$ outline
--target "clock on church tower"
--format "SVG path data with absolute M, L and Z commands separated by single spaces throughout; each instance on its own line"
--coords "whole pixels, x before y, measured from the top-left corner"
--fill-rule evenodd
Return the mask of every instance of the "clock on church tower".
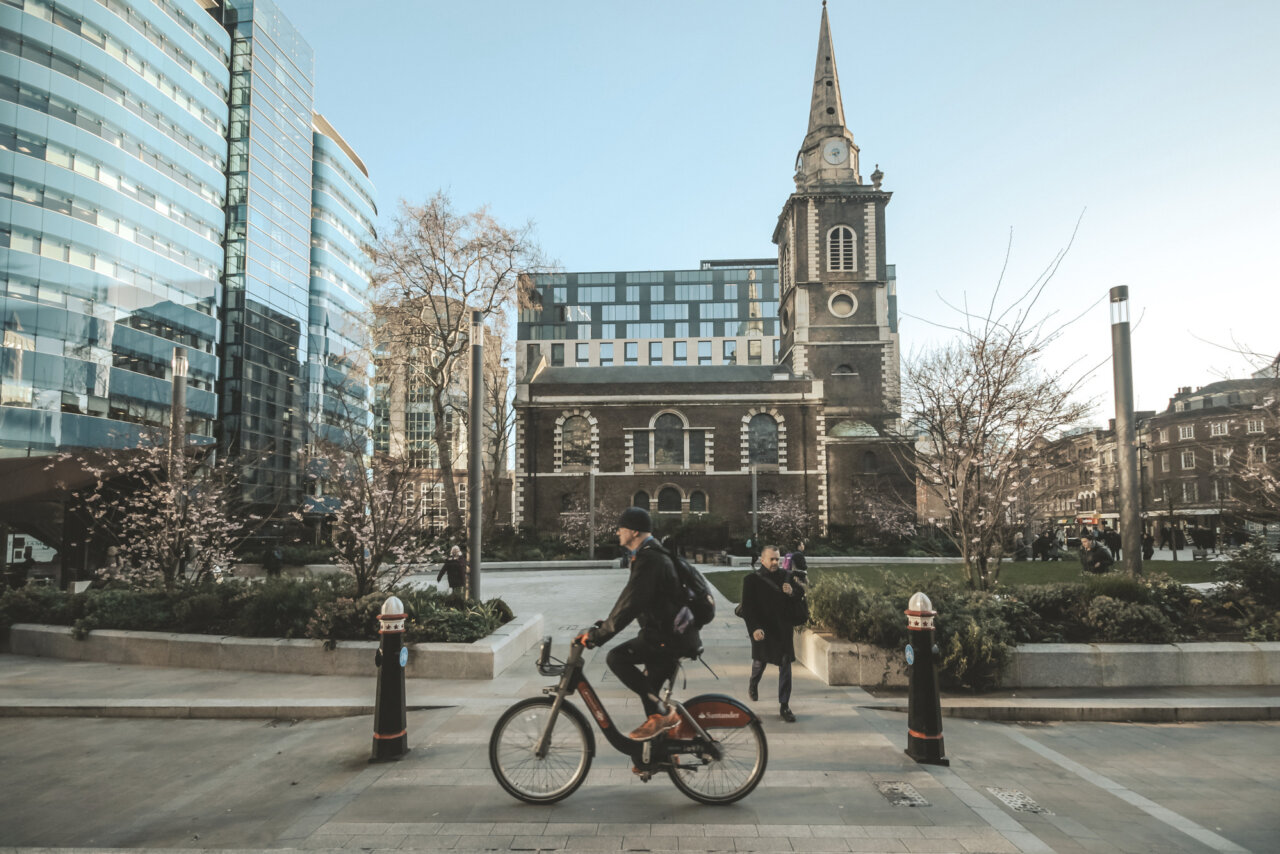
M 781 358 L 796 373 L 821 381 L 827 419 L 842 418 L 869 425 L 881 433 L 897 425 L 899 362 L 895 285 L 885 258 L 885 209 L 892 194 L 880 188 L 882 175 L 877 168 L 870 185 L 863 183 L 859 168 L 859 150 L 846 124 L 827 11 L 823 6 L 808 128 L 796 159 L 795 192 L 786 200 L 773 236 L 779 254 Z

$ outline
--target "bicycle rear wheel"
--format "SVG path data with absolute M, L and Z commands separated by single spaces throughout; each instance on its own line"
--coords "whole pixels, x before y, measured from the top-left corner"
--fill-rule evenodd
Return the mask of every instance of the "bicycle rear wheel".
M 668 771 L 673 783 L 682 793 L 698 802 L 711 805 L 731 804 L 747 796 L 758 784 L 764 775 L 768 757 L 767 743 L 761 723 L 740 704 L 726 697 L 701 701 L 695 699 L 686 706 L 714 741 L 709 750 L 700 747 L 696 736 L 692 741 L 695 748 L 672 757 L 676 761 Z M 712 758 L 711 750 L 718 752 L 718 758 Z
M 545 756 L 540 758 L 535 755 L 534 749 L 550 714 L 553 701 L 552 697 L 535 697 L 516 703 L 501 716 L 494 728 L 489 745 L 490 765 L 496 779 L 509 794 L 525 802 L 536 804 L 554 803 L 572 794 L 587 777 L 594 751 L 594 742 L 586 720 L 576 708 L 566 702 L 561 707 Z

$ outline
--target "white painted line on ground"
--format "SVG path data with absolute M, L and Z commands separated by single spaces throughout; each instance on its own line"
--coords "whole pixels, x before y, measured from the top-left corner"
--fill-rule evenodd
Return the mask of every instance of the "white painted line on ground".
M 1137 807 L 1158 820 L 1215 850 L 1229 854 L 1251 854 L 1248 850 L 1143 796 L 1067 757 L 1041 744 L 1023 733 L 1009 727 L 1002 727 L 1001 731 L 1016 742 L 1126 802 Z

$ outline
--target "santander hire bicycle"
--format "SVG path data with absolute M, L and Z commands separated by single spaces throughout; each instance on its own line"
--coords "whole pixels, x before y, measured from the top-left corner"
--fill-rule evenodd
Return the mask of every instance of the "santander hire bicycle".
M 643 782 L 664 771 L 680 791 L 699 803 L 715 805 L 730 804 L 748 795 L 762 779 L 767 763 L 767 741 L 760 721 L 744 703 L 724 694 L 702 694 L 682 703 L 671 696 L 680 668 L 668 681 L 662 701 L 679 712 L 680 724 L 651 740 L 637 742 L 618 730 L 583 671 L 583 645 L 574 640 L 567 660 L 562 662 L 550 657 L 551 637 L 543 639 L 537 666 L 543 676 L 560 676 L 556 685 L 543 689 L 543 696 L 521 700 L 506 710 L 495 725 L 489 744 L 490 765 L 499 784 L 516 799 L 535 804 L 551 804 L 570 796 L 585 780 L 595 753 L 595 736 L 584 715 L 567 697 L 576 692 L 587 707 L 610 746 L 629 757 Z

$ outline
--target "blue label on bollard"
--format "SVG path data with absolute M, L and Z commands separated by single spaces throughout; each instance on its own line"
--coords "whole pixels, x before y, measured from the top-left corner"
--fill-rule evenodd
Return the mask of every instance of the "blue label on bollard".
M 914 650 L 912 645 L 908 644 L 905 648 L 905 653 L 906 661 L 908 665 L 914 665 Z
M 407 666 L 408 661 L 409 653 L 407 648 L 402 647 L 400 651 L 399 660 L 400 665 L 402 668 Z

